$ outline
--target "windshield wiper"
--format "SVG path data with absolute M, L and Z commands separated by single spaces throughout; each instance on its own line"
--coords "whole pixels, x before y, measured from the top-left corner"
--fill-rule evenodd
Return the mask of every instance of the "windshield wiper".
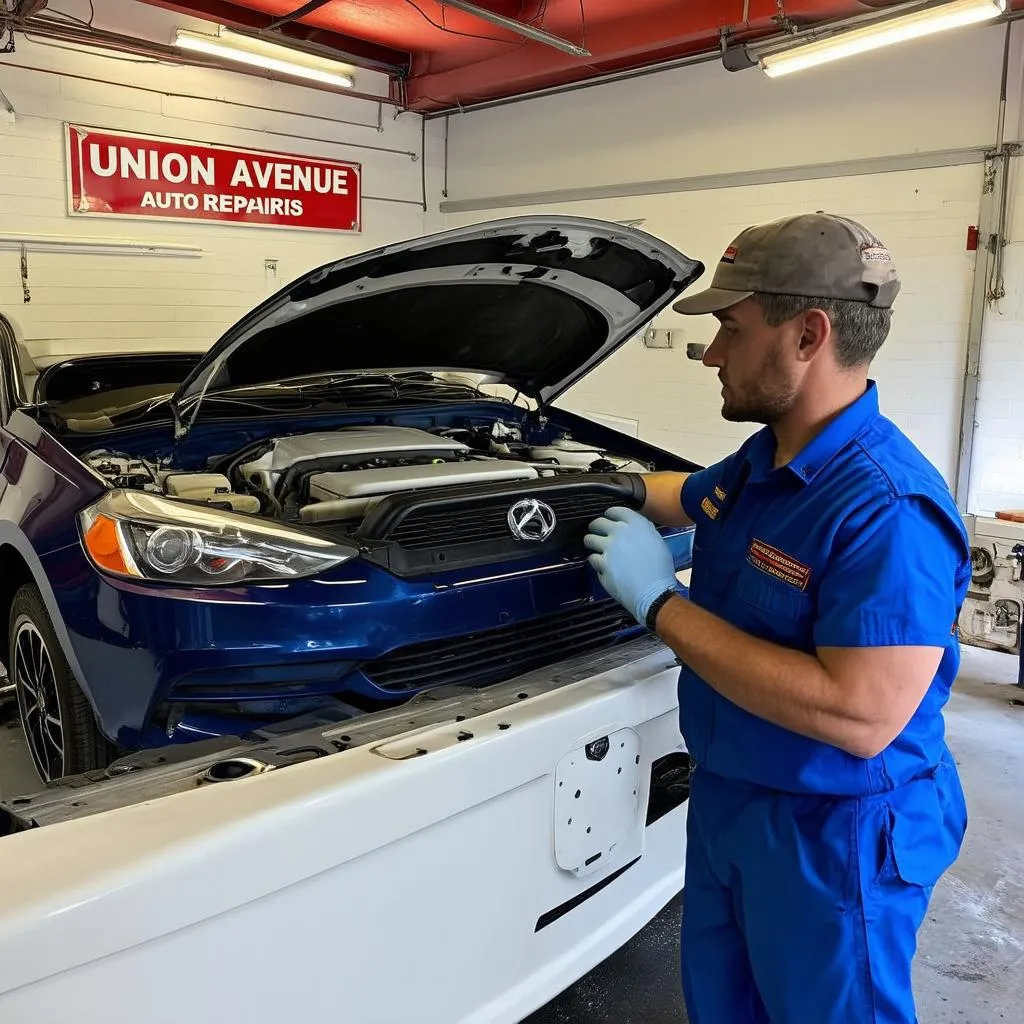
M 314 395 L 329 394 L 342 396 L 346 402 L 376 400 L 386 396 L 396 400 L 426 401 L 455 398 L 475 400 L 483 397 L 492 398 L 471 385 L 419 375 L 411 376 L 359 372 L 304 380 L 300 378 L 268 384 L 247 385 L 225 388 L 207 396 L 207 400 L 228 395 L 258 394 L 262 399 L 291 395 Z

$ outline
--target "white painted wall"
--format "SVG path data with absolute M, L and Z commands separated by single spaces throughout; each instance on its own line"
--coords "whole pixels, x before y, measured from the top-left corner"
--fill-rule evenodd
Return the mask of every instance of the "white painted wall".
M 1006 252 L 1005 279 L 1006 296 L 986 315 L 971 490 L 972 497 L 971 510 L 982 516 L 991 516 L 998 509 L 1024 509 L 1024 223 L 1020 209 L 1024 195 L 1019 184 L 1013 196 L 1018 208 Z
M 643 226 L 709 265 L 704 284 L 730 238 L 750 223 L 808 209 L 841 212 L 862 220 L 890 244 L 904 280 L 889 340 L 874 366 L 884 408 L 952 483 L 955 466 L 973 258 L 966 250 L 967 227 L 977 223 L 982 183 L 981 165 L 593 200 L 525 206 L 514 198 L 524 194 L 991 146 L 995 143 L 1003 28 L 985 27 L 952 33 L 773 81 L 754 70 L 732 74 L 713 63 L 453 117 L 450 122 L 450 200 L 477 200 L 478 210 L 447 215 L 452 224 L 523 212 L 561 211 L 623 219 L 646 218 Z M 573 408 L 635 419 L 640 435 L 704 463 L 724 456 L 753 427 L 722 422 L 715 374 L 685 357 L 685 342 L 711 340 L 713 320 L 687 320 L 669 312 L 657 325 L 682 329 L 681 344 L 668 351 L 646 350 L 636 339 L 564 399 Z M 984 513 L 1024 502 L 1024 288 L 1017 283 L 1024 257 L 1014 242 L 1007 253 L 1007 299 L 988 317 L 972 510 Z M 1021 26 L 1017 25 L 1011 52 L 1007 138 L 1020 137 Z M 1015 222 L 1011 238 L 1024 237 L 1024 224 Z
M 756 69 L 731 74 L 715 62 L 453 117 L 450 126 L 450 194 L 453 201 L 582 186 L 733 172 L 993 144 L 1003 40 L 1001 28 L 986 27 L 958 31 L 771 81 Z
M 17 110 L 13 123 L 0 116 L 0 237 L 24 234 L 101 239 L 131 239 L 201 247 L 200 259 L 29 253 L 30 304 L 23 301 L 18 252 L 0 250 L 0 308 L 16 318 L 35 354 L 209 346 L 225 328 L 272 291 L 314 266 L 373 246 L 423 234 L 437 226 L 437 186 L 441 159 L 439 122 L 429 126 L 426 161 L 430 215 L 423 210 L 422 118 L 383 106 L 383 130 L 378 132 L 378 104 L 237 74 L 165 65 L 34 43 L 18 35 L 16 55 L 0 58 L 0 87 Z M 92 126 L 362 162 L 365 230 L 350 234 L 169 221 L 68 217 L 62 122 L 67 120 Z M 178 25 L 209 30 L 210 25 L 140 4 L 99 0 L 96 25 L 166 43 Z M 375 95 L 386 94 L 386 76 L 356 71 L 357 88 Z M 69 0 L 61 8 L 87 18 L 88 4 Z M 278 259 L 277 278 L 266 277 L 264 260 Z M 16 65 L 47 69 L 59 74 L 27 70 Z
M 885 412 L 915 439 L 927 456 L 950 476 L 955 464 L 961 374 L 964 361 L 972 262 L 965 250 L 964 226 L 976 217 L 981 178 L 979 165 L 935 170 L 567 204 L 543 208 L 619 220 L 644 217 L 646 228 L 709 265 L 705 275 L 693 288 L 700 288 L 731 239 L 750 222 L 772 219 L 809 208 L 841 211 L 870 225 L 895 249 L 904 282 L 891 335 L 874 367 Z M 633 339 L 565 396 L 559 403 L 583 412 L 602 412 L 637 420 L 639 435 L 705 465 L 730 452 L 755 428 L 749 425 L 723 422 L 716 373 L 685 357 L 687 342 L 711 342 L 717 322 L 711 317 L 687 318 L 669 311 L 658 318 L 656 326 L 671 328 L 677 340 L 671 350 L 646 349 L 639 338 Z M 460 215 L 458 221 L 470 221 L 477 215 Z

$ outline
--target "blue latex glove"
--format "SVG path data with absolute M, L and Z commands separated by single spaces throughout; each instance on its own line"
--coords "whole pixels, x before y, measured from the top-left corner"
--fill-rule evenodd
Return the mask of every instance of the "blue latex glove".
M 685 594 L 685 589 L 676 578 L 673 557 L 666 543 L 650 520 L 639 513 L 624 507 L 614 507 L 591 523 L 584 541 L 585 547 L 595 553 L 588 558 L 605 590 L 629 611 L 643 625 L 652 602 L 666 590 L 673 589 Z

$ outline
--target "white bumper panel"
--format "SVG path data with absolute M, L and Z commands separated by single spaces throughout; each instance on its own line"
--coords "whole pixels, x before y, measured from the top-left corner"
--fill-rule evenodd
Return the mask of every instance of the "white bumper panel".
M 599 963 L 645 925 L 683 885 L 685 804 L 644 828 L 651 761 L 682 748 L 677 726 L 676 679 L 671 654 L 663 652 L 466 723 L 439 727 L 417 736 L 415 746 L 429 753 L 407 759 L 367 746 L 240 781 L 203 788 L 0 839 L 0 876 L 9 880 L 0 914 L 0 1019 L 6 1024 L 211 1022 L 266 1024 L 319 1018 L 368 1024 L 517 1022 Z M 625 744 L 599 762 L 577 757 L 587 744 L 603 737 Z M 560 828 L 566 801 L 578 806 L 592 832 Z

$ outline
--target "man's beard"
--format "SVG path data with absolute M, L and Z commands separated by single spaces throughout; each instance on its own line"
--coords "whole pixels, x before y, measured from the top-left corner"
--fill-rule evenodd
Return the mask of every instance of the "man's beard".
M 760 368 L 740 389 L 734 383 L 728 383 L 723 398 L 722 416 L 725 420 L 733 422 L 751 422 L 771 425 L 791 409 L 796 395 L 796 388 L 792 380 L 788 378 L 783 368 L 779 348 L 774 348 L 767 353 Z

